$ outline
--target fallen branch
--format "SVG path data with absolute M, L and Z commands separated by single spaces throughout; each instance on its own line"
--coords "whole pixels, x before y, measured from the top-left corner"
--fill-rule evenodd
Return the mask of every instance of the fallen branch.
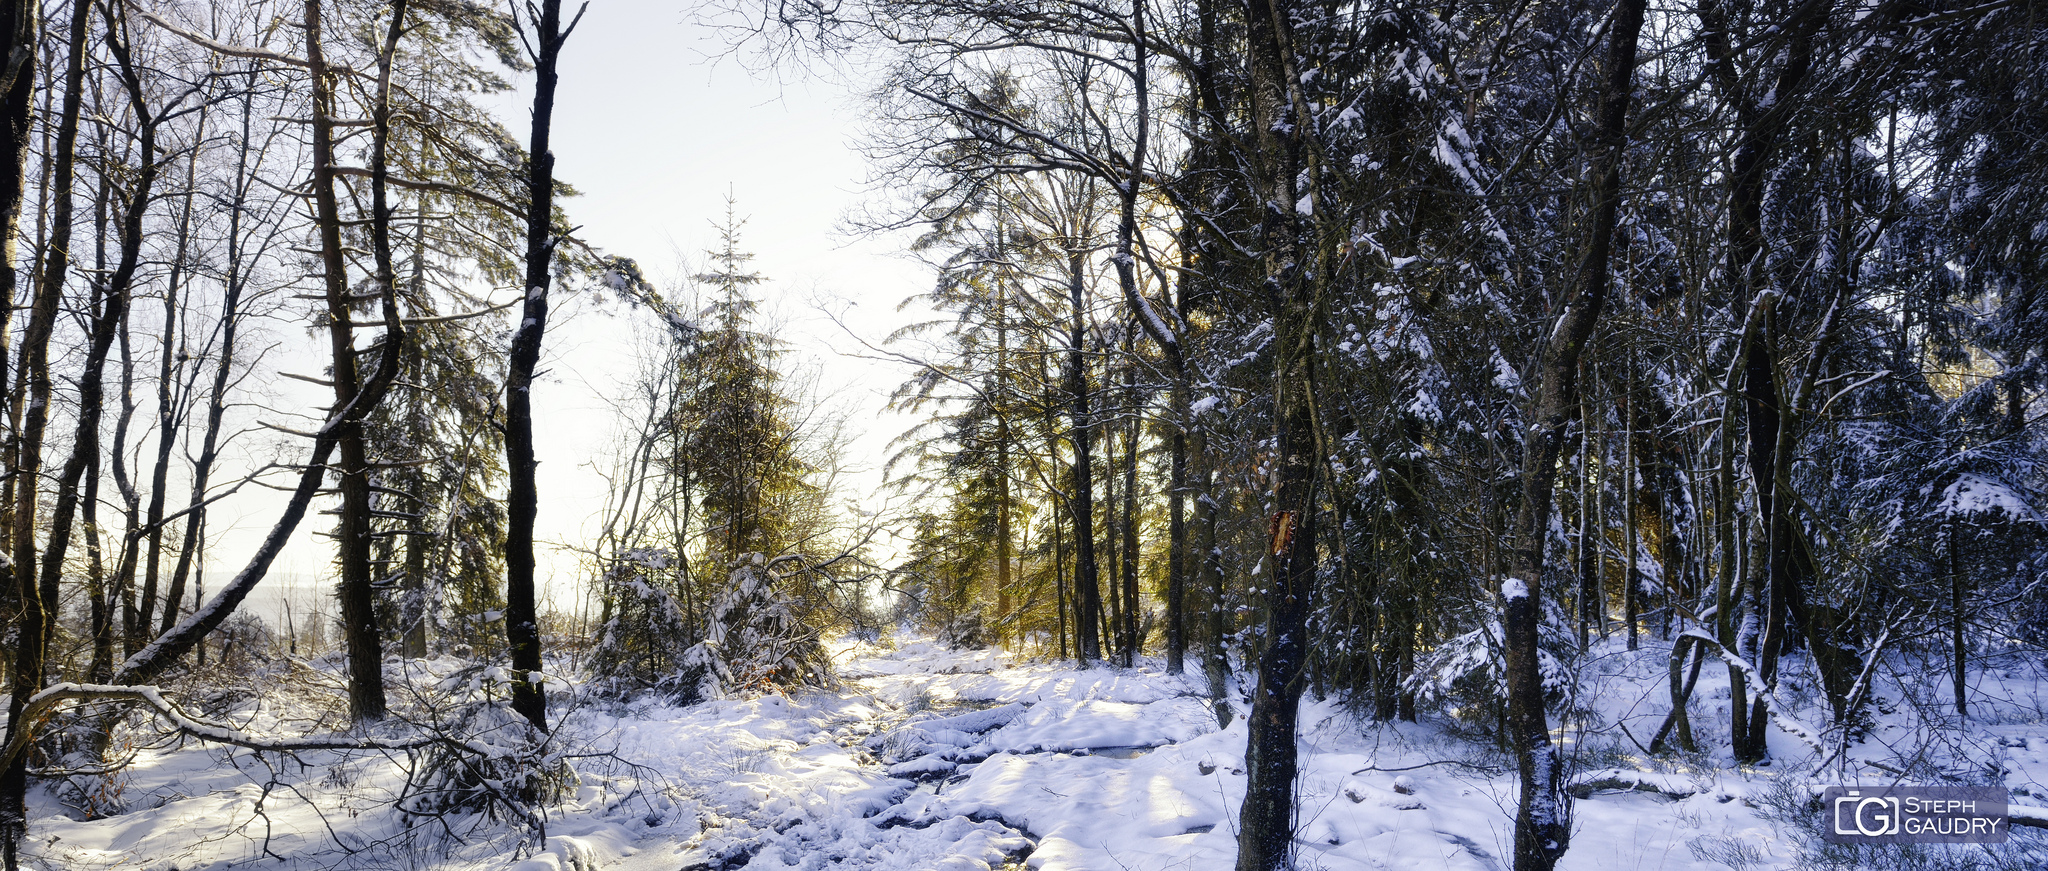
M 1646 792 L 1676 800 L 1690 797 L 1701 791 L 1688 782 L 1682 784 L 1672 775 L 1610 768 L 1592 772 L 1574 778 L 1565 790 L 1574 798 L 1585 799 L 1600 791 L 1619 790 Z
M 2048 828 L 2048 808 L 2024 805 L 2018 805 L 2007 802 L 2008 826 L 2025 826 L 2037 828 Z
M 1369 772 L 1393 772 L 1410 771 L 1438 765 L 1454 765 L 1478 771 L 1495 777 L 1505 773 L 1507 769 L 1457 760 L 1436 760 L 1408 766 L 1390 767 L 1369 766 L 1351 772 L 1352 776 Z
M 142 705 L 179 731 L 207 741 L 267 752 L 297 752 L 323 750 L 412 750 L 443 743 L 453 743 L 468 748 L 468 744 L 436 735 L 419 735 L 403 738 L 380 738 L 366 735 L 338 733 L 292 738 L 258 738 L 236 729 L 194 718 L 169 700 L 155 687 L 66 683 L 55 684 L 31 697 L 20 716 L 23 723 L 39 722 L 67 702 L 124 702 Z M 9 765 L 27 747 L 33 729 L 12 729 L 12 737 L 0 758 L 0 768 Z M 476 752 L 489 754 L 484 748 L 469 748 Z

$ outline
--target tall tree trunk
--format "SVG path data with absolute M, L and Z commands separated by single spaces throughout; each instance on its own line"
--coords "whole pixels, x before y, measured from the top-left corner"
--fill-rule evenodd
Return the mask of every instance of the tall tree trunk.
M 1774 26 L 1779 38 L 1788 40 L 1776 56 L 1784 60 L 1764 102 L 1745 94 L 1735 67 L 1735 39 L 1722 0 L 1702 0 L 1698 9 L 1711 75 L 1729 100 L 1737 105 L 1737 145 L 1728 176 L 1730 184 L 1724 271 L 1731 284 L 1731 299 L 1765 308 L 1746 331 L 1738 355 L 1743 365 L 1742 393 L 1746 412 L 1752 480 L 1757 493 L 1759 522 L 1766 538 L 1759 562 L 1745 573 L 1763 631 L 1754 660 L 1761 680 L 1744 732 L 1734 735 L 1734 753 L 1740 762 L 1759 762 L 1767 752 L 1764 742 L 1770 693 L 1782 641 L 1784 598 L 1793 582 L 1775 494 L 1781 414 L 1775 370 L 1775 296 L 1762 292 L 1769 282 L 1761 267 L 1764 244 L 1762 210 L 1769 167 L 1812 63 L 1814 35 L 1826 20 L 1827 3 L 1802 3 L 1791 20 Z M 1761 595 L 1768 584 L 1770 596 Z
M 203 607 L 205 591 L 204 582 L 204 567 L 202 562 L 196 574 L 193 593 L 193 607 L 195 612 Z M 195 664 L 202 669 L 206 663 L 206 647 L 203 642 L 196 649 Z M 223 643 L 223 660 L 226 652 L 230 643 Z M 203 537 L 204 531 L 202 526 L 201 533 Z
M 116 636 L 113 608 L 116 602 L 106 571 L 103 549 L 104 538 L 97 511 L 102 473 L 99 455 L 94 454 L 83 479 L 84 491 L 81 497 L 81 518 L 85 530 L 88 561 L 88 582 L 89 633 L 93 651 L 84 678 L 88 683 L 104 683 L 112 671 Z
M 74 0 L 57 149 L 53 156 L 61 184 L 52 184 L 52 239 L 21 343 L 21 373 L 25 396 L 13 397 L 22 419 L 11 470 L 11 587 L 17 618 L 7 736 L 10 744 L 25 726 L 21 717 L 28 699 L 43 687 L 47 606 L 36 583 L 36 518 L 43 447 L 52 390 L 48 359 L 49 342 L 56 321 L 69 251 L 72 170 L 82 88 L 85 36 L 91 15 L 88 0 Z M 0 124 L 0 239 L 2 308 L 12 309 L 23 165 L 30 136 L 29 111 L 33 97 L 40 4 L 18 0 L 0 5 L 0 59 L 5 59 L 6 114 Z M 0 857 L 9 871 L 18 867 L 18 850 L 26 828 L 27 761 L 24 754 L 13 758 L 0 774 Z
M 184 534 L 172 576 L 172 590 L 177 590 L 191 571 L 199 548 L 199 532 L 206 516 L 206 495 L 212 471 L 219 455 L 219 438 L 228 401 L 227 396 L 235 365 L 238 337 L 242 316 L 241 303 L 246 284 L 243 257 L 246 243 L 242 236 L 243 206 L 247 202 L 249 162 L 254 100 L 242 100 L 241 133 L 236 161 L 237 186 L 228 216 L 226 240 L 227 248 L 219 331 L 220 338 L 199 452 L 193 463 Z
M 1208 447 L 1209 436 L 1206 427 L 1197 426 L 1191 438 L 1190 455 L 1193 465 L 1194 514 L 1191 547 L 1196 586 L 1208 597 L 1208 606 L 1204 611 L 1206 642 L 1203 655 L 1204 676 L 1220 728 L 1227 728 L 1233 715 L 1227 696 L 1230 671 L 1226 643 L 1230 632 L 1226 585 L 1217 544 L 1218 512 L 1214 489 L 1215 477 Z
M 1600 521 L 1600 491 L 1596 469 L 1600 444 L 1596 437 L 1597 414 L 1594 405 L 1582 395 L 1580 405 L 1581 426 L 1579 523 L 1577 561 L 1577 575 L 1579 583 L 1577 617 L 1578 645 L 1581 652 L 1587 651 L 1590 640 L 1590 627 L 1604 612 L 1600 578 L 1600 553 L 1603 530 Z M 1598 375 L 1588 360 L 1582 367 Z
M 139 602 L 136 580 L 143 526 L 141 494 L 129 475 L 126 463 L 128 436 L 137 407 L 134 397 L 134 364 L 131 321 L 124 324 L 118 340 L 119 372 L 119 408 L 113 433 L 108 465 L 121 499 L 124 527 L 114 573 L 114 584 L 121 602 L 122 622 L 122 657 L 130 655 L 148 640 L 152 620 L 155 591 L 150 589 Z M 104 270 L 104 251 L 100 251 L 98 268 Z
M 996 521 L 996 614 L 994 636 L 998 646 L 1006 644 L 1011 635 L 1013 602 L 1011 597 L 1013 552 L 1011 459 L 1010 455 L 1012 434 L 1008 404 L 1009 331 L 1008 327 L 1007 282 L 999 280 L 997 307 L 998 320 L 994 394 L 1002 404 L 996 415 L 997 516 Z
M 115 684 L 149 683 L 193 649 L 224 622 L 256 586 L 294 533 L 326 477 L 329 462 L 343 433 L 366 417 L 381 401 L 398 374 L 403 345 L 403 333 L 392 288 L 386 286 L 381 301 L 385 334 L 377 364 L 352 402 L 337 407 L 316 434 L 293 491 L 274 524 L 241 570 L 207 603 L 147 644 L 138 646 L 108 681 Z M 217 435 L 227 379 L 231 370 L 240 295 L 247 288 L 239 233 L 230 233 L 228 298 L 223 307 L 223 345 L 209 411 L 209 433 Z M 239 227 L 240 203 L 246 201 L 249 181 L 246 172 L 238 172 L 237 208 L 231 211 L 231 229 Z M 210 451 L 217 447 L 209 434 L 198 469 L 211 468 Z M 127 573 L 133 574 L 133 548 L 124 558 Z M 238 170 L 248 170 L 246 150 L 238 158 Z M 195 524 L 203 521 L 202 513 L 187 521 Z M 136 511 L 136 501 L 130 498 L 130 514 Z M 244 130 L 249 120 L 245 105 Z
M 1273 449 L 1276 468 L 1267 558 L 1272 565 L 1264 648 L 1259 658 L 1248 726 L 1246 795 L 1240 810 L 1237 871 L 1278 871 L 1290 863 L 1297 756 L 1298 705 L 1308 647 L 1307 617 L 1317 571 L 1316 488 L 1322 461 L 1315 437 L 1314 363 L 1321 285 L 1305 260 L 1313 254 L 1301 208 L 1310 126 L 1314 123 L 1298 91 L 1291 31 L 1298 10 L 1290 0 L 1257 0 L 1248 13 L 1249 81 L 1258 171 L 1256 177 L 1264 285 L 1273 315 Z
M 1118 180 L 1118 217 L 1116 248 L 1111 257 L 1121 291 L 1148 336 L 1163 348 L 1179 346 L 1177 332 L 1163 322 L 1159 309 L 1141 296 L 1136 279 L 1137 204 L 1148 160 L 1150 128 L 1150 91 L 1145 0 L 1134 0 L 1131 7 L 1134 58 L 1131 64 L 1134 136 L 1126 175 Z M 1137 587 L 1136 455 L 1138 450 L 1137 404 L 1135 395 L 1136 367 L 1133 356 L 1126 383 L 1127 407 L 1132 420 L 1126 442 L 1124 502 L 1123 625 L 1120 630 L 1123 666 L 1133 666 L 1139 642 Z
M 1110 423 L 1102 426 L 1104 464 L 1102 480 L 1102 551 L 1106 574 L 1102 634 L 1106 658 L 1122 662 L 1124 638 L 1122 631 L 1123 605 L 1120 584 L 1122 565 L 1122 524 L 1119 516 L 1120 498 L 1120 464 L 1117 452 L 1119 428 Z M 1108 383 L 1114 376 L 1105 371 L 1105 391 L 1113 402 L 1116 395 Z
M 1687 634 L 1673 636 L 1674 625 L 1682 632 L 1696 628 L 1705 632 L 1705 627 L 1695 627 L 1686 622 L 1680 611 L 1700 607 L 1698 592 L 1702 587 L 1694 581 L 1686 556 L 1692 550 L 1684 542 L 1692 524 L 1680 524 L 1679 512 L 1692 496 L 1693 505 L 1705 502 L 1697 487 L 1688 493 L 1679 475 L 1680 459 L 1676 456 L 1683 448 L 1672 448 L 1660 466 L 1659 480 L 1670 484 L 1670 489 L 1653 488 L 1660 552 L 1666 602 L 1661 637 L 1672 641 L 1667 678 L 1671 707 L 1650 745 L 1651 752 L 1661 752 L 1667 738 L 1675 734 L 1679 748 L 1689 752 L 1696 749 L 1687 708 L 1707 651 Z M 1670 432 L 1672 423 L 1667 408 L 1659 407 L 1657 431 Z
M 1181 462 L 1192 482 L 1176 487 L 1193 500 L 1192 530 L 1183 531 L 1181 575 L 1210 596 L 1204 619 L 1207 638 L 1202 667 L 1220 726 L 1227 727 L 1232 714 L 1226 700 L 1228 664 L 1224 644 L 1226 620 L 1221 572 L 1215 547 L 1216 514 L 1206 426 L 1193 413 L 1193 373 L 1186 344 L 1178 344 L 1166 354 L 1174 376 L 1177 445 L 1182 445 Z M 1201 131 L 1192 140 L 1188 161 L 1197 196 L 1184 198 L 1191 203 L 1211 202 L 1214 174 L 1226 137 L 1220 94 L 1215 74 L 1219 16 L 1215 0 L 1196 0 L 1195 66 L 1188 73 L 1195 86 L 1192 106 L 1198 117 L 1188 120 L 1187 129 Z M 1196 229 L 1182 250 L 1182 290 L 1176 303 L 1182 325 L 1188 324 L 1195 307 L 1197 274 L 1188 259 L 1193 256 L 1205 265 L 1222 262 L 1216 251 L 1222 246 L 1191 217 L 1187 223 Z M 1186 638 L 1185 589 L 1182 590 L 1182 637 Z M 1217 277 L 1204 274 L 1199 277 L 1213 285 Z
M 1950 624 L 1953 659 L 1952 677 L 1955 710 L 1959 718 L 1968 718 L 1967 692 L 1967 661 L 1966 610 L 1967 576 L 1963 571 L 1958 555 L 1957 537 L 1959 533 L 1958 523 L 1951 521 L 1944 525 L 1941 535 L 1944 543 L 1950 579 Z
M 360 723 L 383 719 L 387 706 L 382 679 L 382 655 L 370 557 L 370 496 L 366 437 L 360 419 L 344 421 L 338 434 L 337 489 L 342 500 L 335 535 L 341 579 L 337 593 L 349 666 L 348 685 L 351 717 Z M 331 359 L 330 375 L 336 413 L 355 404 L 360 388 L 349 287 L 344 258 L 338 200 L 335 193 L 333 127 L 335 107 L 332 76 L 325 63 L 319 0 L 307 0 L 304 11 L 310 76 L 313 86 L 312 127 L 315 199 L 325 282 Z
M 119 374 L 119 408 L 108 453 L 110 472 L 121 498 L 124 525 L 121 549 L 113 576 L 122 602 L 124 658 L 142 646 L 149 637 L 151 619 L 140 608 L 136 596 L 136 576 L 143 533 L 142 496 L 127 468 L 128 438 L 136 413 L 132 319 L 123 322 L 118 336 Z M 113 195 L 110 180 L 101 178 L 94 201 L 94 267 L 96 275 L 108 272 L 107 244 L 110 222 L 108 210 Z M 153 609 L 155 592 L 152 588 L 148 593 L 148 603 Z M 101 148 L 110 148 L 103 140 Z
M 1185 364 L 1177 347 L 1168 357 L 1169 374 L 1173 378 L 1169 399 L 1168 552 L 1164 623 L 1168 674 L 1178 676 L 1186 671 L 1187 624 L 1186 601 L 1190 565 L 1187 520 L 1189 430 L 1191 426 L 1190 392 Z
M 426 528 L 423 508 L 427 501 L 427 484 L 423 476 L 414 476 L 411 489 L 408 493 L 410 505 L 414 506 L 403 536 L 404 565 L 401 590 L 404 600 L 400 630 L 402 656 L 415 659 L 422 658 L 428 655 L 428 628 L 432 620 L 426 580 L 428 552 L 434 547 L 434 535 Z M 451 500 L 447 510 L 452 513 L 460 510 L 458 492 Z
M 200 149 L 194 148 L 188 156 L 186 188 L 178 226 L 176 248 L 163 299 L 164 320 L 160 340 L 161 352 L 158 389 L 158 445 L 153 471 L 147 518 L 148 550 L 145 567 L 145 588 L 156 589 L 163 549 L 164 516 L 172 451 L 184 417 L 180 410 L 189 399 L 176 394 L 178 364 L 179 292 L 186 272 L 185 263 L 190 243 L 192 200 L 197 187 L 195 170 Z M 175 624 L 184 590 L 185 572 L 174 573 L 166 595 L 167 602 L 158 631 L 163 632 Z M 207 114 L 200 113 L 194 138 L 203 142 L 205 137 Z M 188 541 L 197 530 L 197 518 L 187 515 L 184 525 Z M 180 562 L 189 572 L 189 563 Z
M 1636 449 L 1636 415 L 1634 406 L 1633 355 L 1624 349 L 1621 390 L 1623 417 L 1622 475 L 1619 483 L 1622 489 L 1623 553 L 1622 573 L 1624 622 L 1626 626 L 1626 646 L 1631 652 L 1639 647 L 1640 598 L 1640 576 L 1638 560 L 1639 538 L 1638 534 L 1639 484 Z
M 1716 609 L 1716 634 L 1721 644 L 1729 650 L 1743 650 L 1744 621 L 1738 613 L 1746 597 L 1741 578 L 1746 574 L 1743 565 L 1735 465 L 1734 443 L 1737 437 L 1736 406 L 1740 400 L 1733 391 L 1728 391 L 1722 407 L 1722 418 L 1716 438 L 1719 455 L 1715 480 L 1716 543 L 1719 557 L 1716 567 L 1715 605 Z M 1738 758 L 1748 741 L 1748 706 L 1746 673 L 1730 663 L 1730 733 Z
M 1567 807 L 1563 801 L 1558 754 L 1549 738 L 1542 683 L 1538 663 L 1543 568 L 1558 456 L 1569 420 L 1579 412 L 1577 375 L 1581 355 L 1601 315 L 1609 285 L 1608 264 L 1619 204 L 1628 107 L 1646 0 L 1617 0 L 1610 26 L 1593 159 L 1585 201 L 1591 213 L 1586 251 L 1574 280 L 1575 287 L 1545 345 L 1533 385 L 1521 474 L 1522 494 L 1513 529 L 1510 578 L 1503 585 L 1508 731 L 1517 763 L 1520 799 L 1515 820 L 1514 871 L 1549 871 L 1567 849 L 1571 833 Z
M 1102 605 L 1095 543 L 1092 453 L 1092 425 L 1086 356 L 1085 253 L 1077 249 L 1068 252 L 1067 275 L 1071 312 L 1065 377 L 1072 415 L 1070 438 L 1074 452 L 1069 507 L 1075 542 L 1076 657 L 1085 664 L 1103 659 L 1098 629 Z
M 39 37 L 41 4 L 27 0 L 0 1 L 0 262 L 11 265 L 0 271 L 0 334 L 0 391 L 7 391 L 0 404 L 8 420 L 3 450 L 10 482 L 23 480 L 18 467 L 26 385 L 20 371 L 8 371 L 14 357 L 12 320 L 18 296 L 17 273 L 11 266 L 19 260 L 20 222 L 25 198 L 27 157 L 33 138 L 32 117 L 37 89 L 34 84 Z M 14 511 L 19 502 L 10 484 L 0 485 L 0 553 L 13 554 Z M 11 574 L 0 574 L 0 614 L 12 622 L 20 605 Z M 67 159 L 65 150 L 53 148 L 44 166 Z M 39 216 L 54 211 L 50 208 L 38 208 Z M 13 659 L 0 657 L 11 668 Z M 71 125 L 75 138 L 76 120 Z
M 1133 667 L 1142 639 L 1140 634 L 1138 568 L 1140 553 L 1138 537 L 1137 462 L 1140 435 L 1135 392 L 1136 369 L 1134 365 L 1127 373 L 1126 392 L 1131 398 L 1129 405 L 1131 418 L 1127 426 L 1123 464 L 1122 520 L 1123 524 L 1121 571 L 1123 605 L 1120 647 L 1122 665 L 1127 668 Z
M 46 606 L 56 603 L 77 510 L 81 480 L 87 468 L 94 466 L 99 449 L 100 420 L 104 403 L 104 366 L 125 321 L 131 286 L 140 262 L 143 240 L 143 222 L 159 169 L 155 149 L 155 130 L 161 119 L 147 106 L 140 73 L 131 61 L 123 20 L 108 21 L 108 47 L 118 60 L 120 76 L 136 119 L 137 154 L 140 162 L 122 205 L 118 262 L 110 276 L 94 283 L 96 298 L 83 365 L 78 381 L 79 402 L 72 453 L 59 474 L 49 525 L 49 538 L 41 566 L 40 595 Z M 75 14 L 74 23 L 83 29 L 87 19 Z M 74 46 L 83 51 L 82 36 L 74 36 Z
M 407 0 L 396 0 L 391 4 L 389 25 L 378 58 L 378 80 L 372 107 L 370 168 L 371 207 L 369 226 L 375 283 L 383 294 L 394 299 L 397 295 L 392 233 L 396 210 L 390 205 L 388 170 L 390 159 L 391 81 L 398 43 L 405 32 Z M 365 530 L 369 525 L 367 520 L 377 512 L 366 458 L 361 477 L 365 496 Z M 390 575 L 394 561 L 388 547 L 378 559 L 368 560 L 365 568 L 374 567 L 379 574 Z M 415 491 L 409 524 L 416 529 L 421 500 Z M 364 551 L 370 550 L 369 532 L 365 532 Z M 377 653 L 381 656 L 381 629 L 380 625 Z M 372 610 L 371 625 L 379 626 Z M 398 543 L 387 539 L 383 544 L 394 546 Z M 408 536 L 408 548 L 415 536 Z M 374 605 L 374 591 L 368 600 Z
M 526 183 L 528 192 L 524 295 L 520 325 L 513 335 L 507 384 L 506 450 L 509 469 L 506 633 L 513 674 L 512 707 L 539 731 L 547 731 L 545 694 L 537 673 L 543 664 L 535 596 L 533 533 L 538 501 L 530 392 L 547 323 L 551 269 L 557 243 L 552 224 L 554 176 L 550 140 L 561 47 L 575 23 L 562 27 L 560 0 L 541 0 L 531 44 L 536 73 Z
M 1193 572 L 1187 518 L 1190 483 L 1189 470 L 1190 433 L 1194 427 L 1191 379 L 1181 340 L 1160 346 L 1170 380 L 1167 425 L 1169 455 L 1168 480 L 1168 542 L 1164 626 L 1168 674 L 1181 675 L 1186 672 L 1188 581 Z M 1176 303 L 1180 322 L 1185 326 L 1190 283 L 1194 280 L 1194 246 L 1201 244 L 1193 216 L 1184 215 L 1182 221 L 1179 284 Z
M 309 74 L 312 84 L 312 153 L 317 230 L 320 238 L 331 355 L 330 378 L 335 399 L 333 407 L 340 420 L 336 438 L 339 464 L 335 469 L 341 504 L 335 535 L 341 577 L 338 592 L 349 670 L 348 682 L 351 717 L 360 723 L 381 720 L 388 709 L 383 685 L 381 633 L 376 614 L 371 558 L 371 501 L 366 436 L 361 418 L 350 418 L 340 413 L 356 405 L 363 388 L 357 365 L 352 305 L 341 237 L 341 221 L 335 188 L 333 127 L 335 107 L 333 76 L 324 59 L 320 0 L 306 0 L 304 8 Z M 388 275 L 378 275 L 380 292 L 388 298 L 392 291 Z M 388 345 L 402 339 L 388 332 L 381 340 Z M 373 160 L 372 173 L 379 172 L 382 164 Z
M 1056 590 L 1056 606 L 1059 659 L 1068 659 L 1071 650 L 1078 650 L 1078 646 L 1070 647 L 1069 641 L 1070 589 L 1066 568 L 1067 564 L 1067 552 L 1061 513 L 1066 510 L 1064 502 L 1056 497 L 1053 506 L 1052 528 L 1054 551 L 1054 560 L 1052 568 Z M 1056 451 L 1049 451 L 1049 455 L 1056 456 Z

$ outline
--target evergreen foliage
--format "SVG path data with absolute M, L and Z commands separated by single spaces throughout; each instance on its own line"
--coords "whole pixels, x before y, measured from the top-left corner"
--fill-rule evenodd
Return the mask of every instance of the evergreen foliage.
M 726 564 L 751 551 L 778 555 L 795 542 L 798 501 L 808 486 L 792 415 L 794 403 L 781 389 L 782 376 L 776 371 L 777 341 L 755 327 L 759 306 L 752 289 L 766 279 L 746 269 L 751 256 L 739 247 L 743 221 L 734 214 L 734 203 L 729 200 L 718 248 L 710 251 L 711 270 L 694 276 L 708 300 L 699 317 L 703 332 L 681 360 L 678 376 L 691 382 L 691 393 L 679 407 L 677 426 L 688 426 L 685 448 L 704 512 L 704 562 Z

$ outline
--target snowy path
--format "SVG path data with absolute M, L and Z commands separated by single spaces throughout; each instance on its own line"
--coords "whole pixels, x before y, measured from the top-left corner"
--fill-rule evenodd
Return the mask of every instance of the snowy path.
M 1021 662 L 995 651 L 961 652 L 910 639 L 896 646 L 860 646 L 837 651 L 842 686 L 829 691 L 717 701 L 685 708 L 594 700 L 566 712 L 559 734 L 580 751 L 578 793 L 549 810 L 546 846 L 537 848 L 499 821 L 456 821 L 451 831 L 408 829 L 390 804 L 404 784 L 403 755 L 310 753 L 288 760 L 193 744 L 144 750 L 117 782 L 115 816 L 85 820 L 72 796 L 47 789 L 34 799 L 29 856 L 40 868 L 211 871 L 252 868 L 333 871 L 682 871 L 686 869 L 940 871 L 1168 871 L 1230 868 L 1235 855 L 1235 821 L 1245 787 L 1243 725 L 1216 730 L 1213 711 L 1193 686 L 1156 668 L 1079 670 L 1062 664 Z M 1442 723 L 1364 725 L 1332 704 L 1308 702 L 1302 710 L 1302 768 L 1297 787 L 1299 867 L 1321 871 L 1500 871 L 1515 798 L 1509 773 L 1444 761 L 1485 761 L 1485 748 L 1447 734 Z M 1608 788 L 1573 803 L 1576 834 L 1562 869 L 1797 868 L 1785 831 L 1758 816 L 1774 772 L 1678 766 L 1647 773 L 1646 760 L 1593 748 L 1614 782 L 1643 780 L 1684 798 Z M 1653 721 L 1662 661 L 1648 651 L 1599 696 L 1632 709 L 1622 715 Z M 253 697 L 227 713 L 255 731 L 304 732 L 316 704 Z M 1999 729 L 2010 766 L 2048 758 L 2038 721 Z
M 719 738 L 705 743 L 680 767 L 703 806 L 704 829 L 678 854 L 683 868 L 925 868 L 962 871 L 1028 863 L 1036 868 L 1119 867 L 1108 858 L 1112 848 L 1127 865 L 1131 858 L 1122 847 L 1137 839 L 1170 839 L 1158 851 L 1187 859 L 1188 841 L 1223 822 L 1222 797 L 1178 803 L 1177 809 L 1150 800 L 1163 759 L 1185 757 L 1176 745 L 1214 732 L 1214 714 L 1186 687 L 1159 674 L 1015 666 L 995 651 L 960 653 L 914 643 L 894 651 L 861 651 L 842 664 L 843 690 L 788 700 L 779 697 L 715 703 L 675 713 L 683 720 L 715 719 Z M 653 727 L 652 734 L 682 735 L 695 729 Z M 1182 759 L 1191 774 L 1198 762 Z
M 955 652 L 919 641 L 895 647 L 842 650 L 840 692 L 715 703 L 677 712 L 673 722 L 621 720 L 622 730 L 649 729 L 641 759 L 673 752 L 705 826 L 678 846 L 624 862 L 625 871 L 692 869 L 859 869 L 962 871 L 1025 867 L 1047 871 L 1157 871 L 1230 868 L 1234 863 L 1236 814 L 1245 790 L 1243 722 L 1219 732 L 1210 705 L 1192 684 L 1153 668 L 1077 670 L 1060 664 L 1016 662 L 996 651 Z M 1474 759 L 1474 746 L 1431 725 L 1397 724 L 1366 728 L 1331 702 L 1304 704 L 1298 803 L 1299 868 L 1323 871 L 1503 871 L 1515 799 L 1510 773 L 1435 762 Z M 1696 794 L 1677 800 L 1642 792 L 1608 790 L 1573 804 L 1577 832 L 1562 869 L 1724 869 L 1731 866 L 1695 855 L 1694 842 L 1756 845 L 1742 857 L 1760 867 L 1788 867 L 1783 838 L 1747 798 L 1765 786 L 1718 772 L 1657 775 Z M 1660 689 L 1646 670 L 1642 697 Z M 663 750 L 662 739 L 687 743 Z
M 790 701 L 777 697 L 709 705 L 678 712 L 680 720 L 715 721 L 718 739 L 675 751 L 701 805 L 705 828 L 668 856 L 685 868 L 813 869 L 846 868 L 964 871 L 1026 866 L 1044 871 L 1227 868 L 1235 858 L 1235 816 L 1244 791 L 1242 728 L 1217 731 L 1213 710 L 1186 682 L 1155 671 L 1012 663 L 996 651 L 961 653 L 912 642 L 894 650 L 860 650 L 842 660 L 843 690 Z M 1351 773 L 1420 748 L 1359 747 L 1360 733 L 1351 719 L 1320 708 L 1309 719 L 1302 797 L 1304 867 L 1492 870 L 1504 848 L 1503 794 L 1480 775 Z M 670 737 L 698 731 L 680 721 L 651 730 Z M 634 869 L 675 868 L 649 860 L 628 863 Z

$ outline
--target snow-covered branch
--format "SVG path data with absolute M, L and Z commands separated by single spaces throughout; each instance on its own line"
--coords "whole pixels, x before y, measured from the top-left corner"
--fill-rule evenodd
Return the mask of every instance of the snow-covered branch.
M 1818 753 L 1826 753 L 1817 731 L 1781 712 L 1775 703 L 1774 686 L 1765 680 L 1753 665 L 1723 645 L 1718 639 L 1698 629 L 1686 631 L 1682 636 L 1710 646 L 1726 663 L 1740 671 L 1751 681 L 1757 685 L 1764 698 L 1766 713 L 1779 727 L 1813 748 Z
M 322 750 L 400 750 L 417 749 L 449 740 L 431 733 L 400 738 L 385 738 L 356 733 L 335 733 L 283 738 L 263 737 L 193 717 L 165 698 L 157 687 L 67 683 L 54 684 L 31 697 L 21 716 L 23 722 L 39 722 L 68 702 L 123 702 L 141 705 L 174 729 L 202 740 L 267 752 L 298 752 Z M 34 729 L 9 729 L 11 739 L 0 759 L 0 765 L 8 764 L 26 748 Z

